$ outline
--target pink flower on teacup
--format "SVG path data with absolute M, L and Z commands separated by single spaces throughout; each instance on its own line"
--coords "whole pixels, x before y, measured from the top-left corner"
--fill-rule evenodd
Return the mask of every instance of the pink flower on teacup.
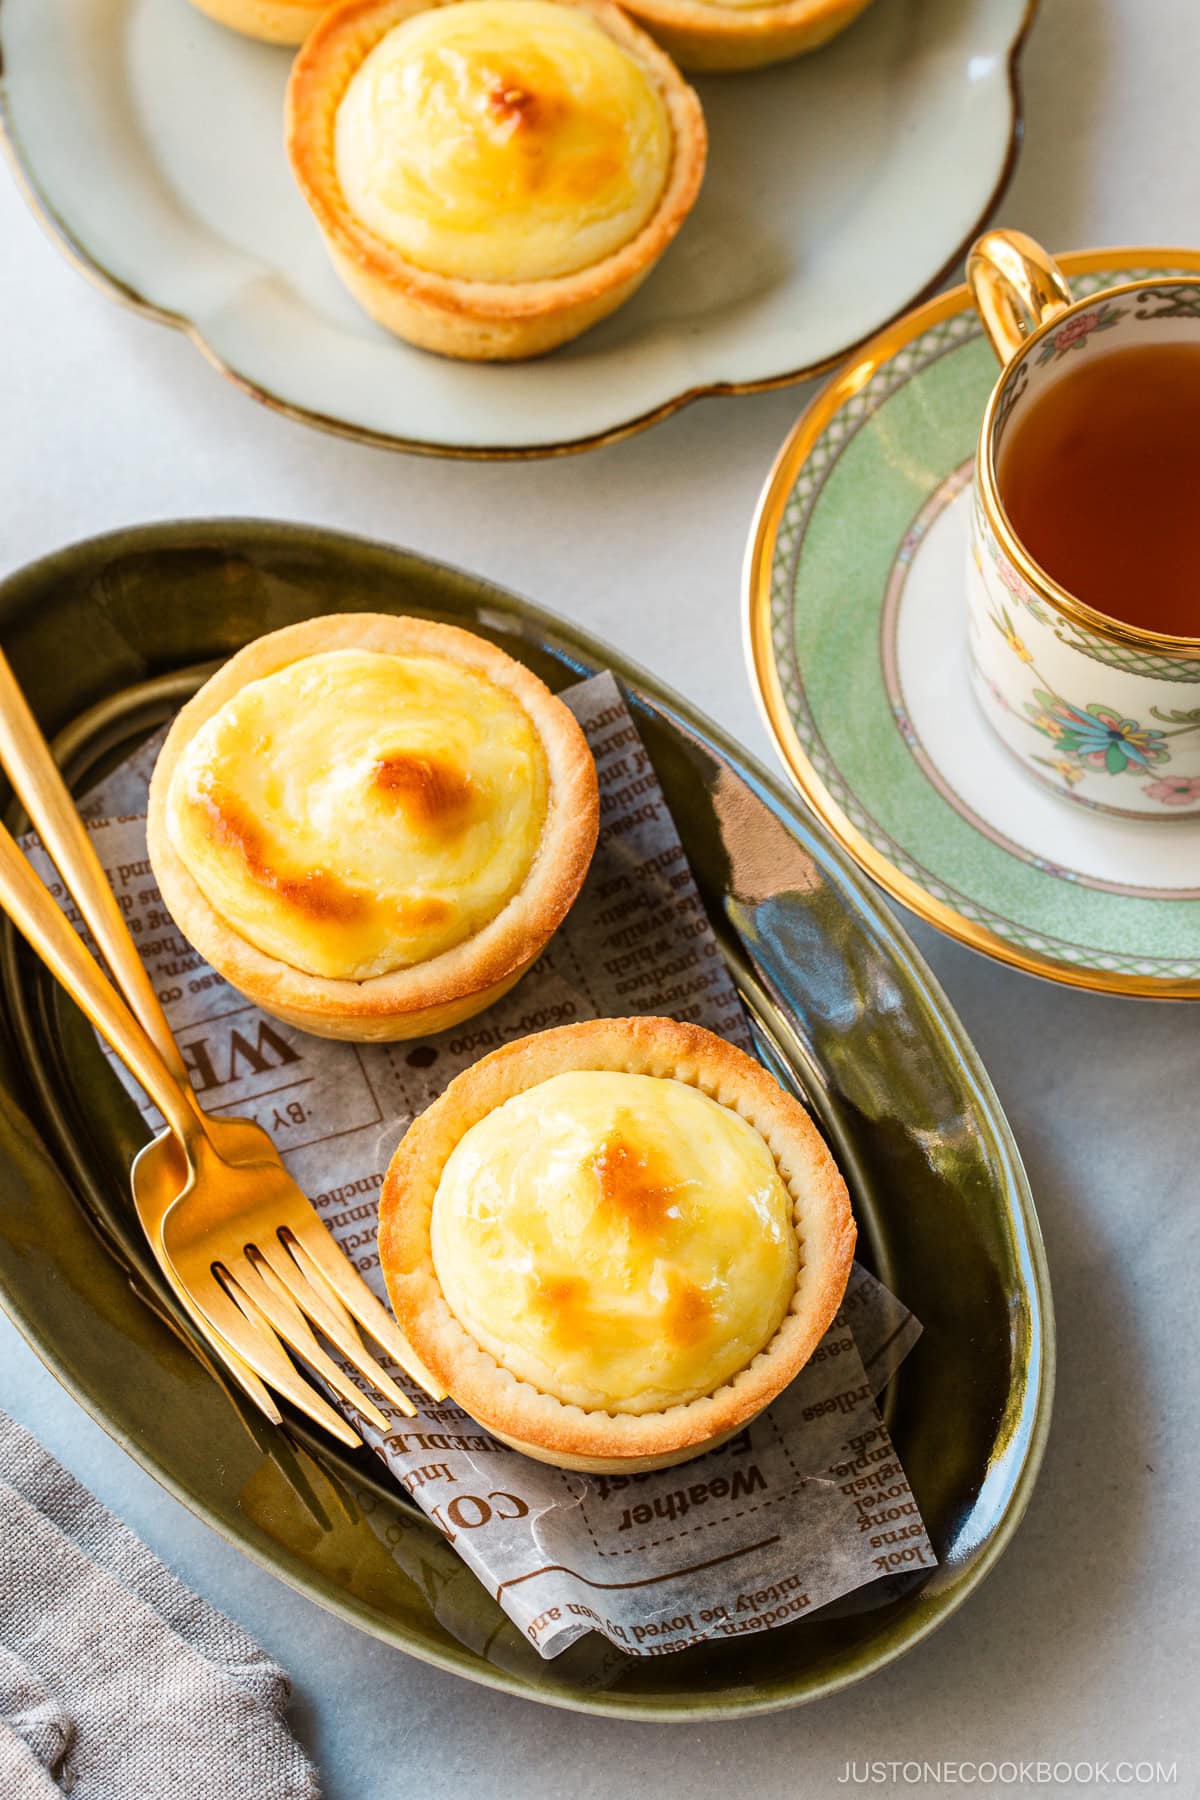
M 998 554 L 996 560 L 996 571 L 1001 582 L 1014 596 L 1021 603 L 1029 607 L 1033 599 L 1032 592 L 1006 558 Z
M 1147 796 L 1168 806 L 1182 806 L 1200 800 L 1200 777 L 1164 777 L 1145 785 L 1143 790 Z
M 1047 337 L 1036 359 L 1038 365 L 1043 365 L 1076 348 L 1081 348 L 1094 332 L 1112 329 L 1130 310 L 1116 306 L 1110 301 L 1104 301 L 1094 310 L 1078 314 L 1067 320 Z
M 1052 341 L 1056 352 L 1061 354 L 1095 329 L 1100 324 L 1100 313 L 1095 312 L 1076 315 L 1052 334 Z

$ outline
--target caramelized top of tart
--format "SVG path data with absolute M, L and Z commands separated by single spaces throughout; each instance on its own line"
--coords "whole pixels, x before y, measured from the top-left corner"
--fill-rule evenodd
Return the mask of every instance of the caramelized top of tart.
M 655 210 L 666 184 L 672 156 L 672 131 L 663 98 L 648 71 L 585 10 L 544 0 L 462 0 L 414 14 L 391 28 L 354 70 L 338 108 L 335 131 L 336 173 L 347 204 L 359 219 L 416 266 L 444 276 L 491 282 L 531 282 L 567 275 L 604 260 L 635 237 Z
M 643 1074 L 599 1070 L 563 1072 L 516 1094 L 465 1131 L 444 1165 L 434 1201 L 430 1236 L 434 1265 L 446 1301 L 464 1329 L 512 1373 L 567 1404 L 612 1412 L 657 1411 L 714 1392 L 747 1365 L 775 1336 L 795 1291 L 799 1255 L 791 1199 L 765 1139 L 741 1116 L 682 1081 Z
M 168 794 L 167 827 L 175 849 L 214 910 L 253 946 L 311 975 L 362 980 L 430 959 L 464 941 L 493 919 L 522 886 L 537 854 L 547 814 L 549 781 L 545 753 L 534 723 L 516 699 L 475 670 L 438 656 L 341 649 L 308 656 L 240 689 L 197 731 L 178 760 Z

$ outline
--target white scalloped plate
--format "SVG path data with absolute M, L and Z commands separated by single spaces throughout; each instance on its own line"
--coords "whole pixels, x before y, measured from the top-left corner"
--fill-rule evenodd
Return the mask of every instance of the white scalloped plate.
M 528 455 L 588 447 L 631 433 L 704 393 L 749 391 L 796 380 L 829 365 L 940 280 L 984 221 L 1010 175 L 1020 131 L 1015 66 L 1037 0 L 878 0 L 848 32 L 820 52 L 771 71 L 699 81 L 712 141 L 702 199 L 675 245 L 632 302 L 581 340 L 543 361 L 515 366 L 455 364 L 400 344 L 367 320 L 340 285 L 291 178 L 282 147 L 282 102 L 291 53 L 228 33 L 181 0 L 0 0 L 0 128 L 27 196 L 59 244 L 112 294 L 185 331 L 216 367 L 257 399 L 307 422 L 389 447 L 473 456 Z

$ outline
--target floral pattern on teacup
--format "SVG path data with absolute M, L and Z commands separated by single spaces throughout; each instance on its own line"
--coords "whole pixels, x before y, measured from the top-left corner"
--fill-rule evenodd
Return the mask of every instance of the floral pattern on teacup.
M 1169 761 L 1170 753 L 1159 730 L 1121 716 L 1111 708 L 1095 701 L 1082 708 L 1043 689 L 1034 689 L 1034 702 L 1026 703 L 1025 710 L 1036 730 L 1050 738 L 1069 759 L 1115 776 L 1127 772 L 1150 772 L 1154 765 Z
M 1152 708 L 1152 714 L 1172 729 L 1143 724 L 1096 700 L 1079 706 L 1063 697 L 1037 669 L 1033 653 L 1017 630 L 1006 607 L 1002 606 L 987 615 L 1016 658 L 1028 667 L 1036 683 L 1030 700 L 1023 702 L 1023 711 L 1031 727 L 1052 742 L 1058 755 L 1053 759 L 1037 758 L 1073 787 L 1088 769 L 1115 777 L 1126 773 L 1149 774 L 1172 759 L 1168 738 L 1200 732 L 1200 709 L 1167 713 Z M 1200 777 L 1193 782 L 1167 778 L 1145 785 L 1144 793 L 1165 805 L 1185 805 L 1200 799 Z M 1000 690 L 989 676 L 985 680 L 996 699 Z
M 1032 760 L 1042 766 L 1051 769 L 1070 789 L 1084 779 L 1084 770 L 1067 757 L 1049 758 L 1034 756 Z
M 1045 604 L 1014 567 L 1004 553 L 981 508 L 975 507 L 976 534 L 972 542 L 972 552 L 977 568 L 983 573 L 979 557 L 979 543 L 984 544 L 999 580 L 1018 604 L 1042 624 L 1051 625 L 1051 615 Z
M 1094 333 L 1113 328 L 1130 310 L 1110 303 L 1103 304 L 1094 311 L 1076 314 L 1048 336 L 1036 358 L 1037 365 L 1058 360 L 1069 351 L 1083 347 Z
M 996 544 L 993 554 L 997 574 L 1001 582 L 1021 605 L 1043 624 L 1049 624 L 1050 617 L 1043 603 L 1008 561 Z
M 1200 801 L 1200 777 L 1189 777 L 1179 776 L 1161 778 L 1144 786 L 1143 791 L 1148 797 L 1168 806 L 1190 805 Z
M 1022 661 L 1028 663 L 1032 663 L 1032 655 L 1017 632 L 1006 607 L 1001 606 L 998 614 L 994 611 L 989 614 L 990 620 L 1004 638 L 1012 652 Z

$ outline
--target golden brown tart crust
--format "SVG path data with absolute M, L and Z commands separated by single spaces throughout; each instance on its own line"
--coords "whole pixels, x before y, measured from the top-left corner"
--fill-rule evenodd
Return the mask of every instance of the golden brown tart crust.
M 491 643 L 459 628 L 427 620 L 372 613 L 347 613 L 314 618 L 268 634 L 240 650 L 206 683 L 174 720 L 155 765 L 148 800 L 148 849 L 164 902 L 185 937 L 226 980 L 268 1012 L 318 1035 L 365 1040 L 395 1040 L 449 1028 L 502 996 L 532 964 L 567 913 L 587 873 L 598 832 L 598 791 L 594 761 L 578 723 L 566 707 L 533 673 Z M 214 909 L 174 847 L 167 823 L 169 786 L 180 757 L 199 728 L 244 686 L 304 658 L 340 648 L 444 658 L 476 671 L 517 699 L 533 723 L 548 761 L 549 779 L 548 813 L 534 862 L 523 885 L 494 918 L 468 938 L 428 960 L 360 981 L 311 975 L 255 947 Z
M 327 13 L 305 43 L 290 73 L 286 105 L 286 148 L 296 179 L 320 229 L 337 272 L 367 312 L 392 332 L 426 349 L 469 360 L 514 360 L 542 354 L 571 339 L 613 311 L 640 285 L 673 239 L 698 196 L 706 161 L 707 135 L 699 100 L 661 49 L 609 0 L 557 0 L 586 12 L 649 73 L 664 100 L 672 130 L 673 154 L 666 187 L 644 228 L 616 252 L 575 273 L 538 281 L 477 281 L 445 276 L 417 266 L 355 216 L 342 193 L 335 162 L 335 125 L 338 106 L 354 73 L 383 35 L 409 16 L 455 0 L 351 0 Z
M 381 1263 L 396 1318 L 417 1353 L 467 1412 L 496 1436 L 542 1461 L 585 1470 L 628 1470 L 669 1465 L 700 1453 L 738 1430 L 773 1400 L 806 1363 L 838 1311 L 851 1270 L 856 1233 L 845 1183 L 807 1113 L 754 1059 L 699 1026 L 648 1017 L 580 1022 L 525 1038 L 494 1051 L 460 1075 L 410 1127 L 391 1160 L 382 1191 L 378 1238 Z M 429 1239 L 434 1198 L 445 1162 L 466 1131 L 513 1096 L 567 1070 L 599 1069 L 654 1075 L 687 1082 L 747 1120 L 764 1138 L 794 1203 L 800 1262 L 794 1299 L 775 1337 L 742 1371 L 714 1393 L 684 1405 L 643 1414 L 596 1412 L 562 1402 L 507 1371 L 463 1329 L 442 1295 Z

